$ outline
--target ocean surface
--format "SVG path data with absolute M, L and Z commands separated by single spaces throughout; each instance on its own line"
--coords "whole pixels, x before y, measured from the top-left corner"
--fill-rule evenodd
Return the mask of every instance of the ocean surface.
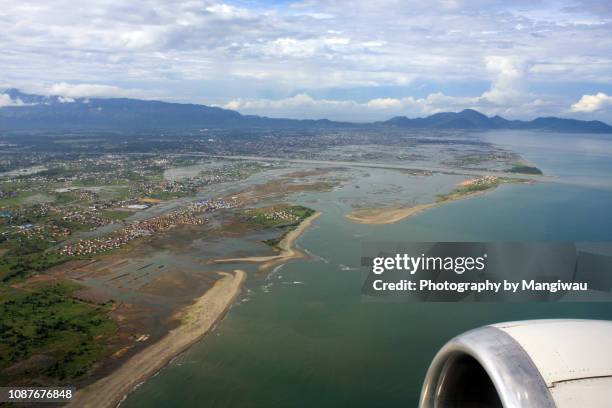
M 312 260 L 290 262 L 266 278 L 251 277 L 247 284 L 248 292 L 212 333 L 131 394 L 121 407 L 232 407 L 416 407 L 424 375 L 434 354 L 450 338 L 472 328 L 500 321 L 545 318 L 583 318 L 612 319 L 612 305 L 602 303 L 460 304 L 362 302 L 360 294 L 361 274 L 359 267 L 362 241 L 612 241 L 612 140 L 585 135 L 559 135 L 548 133 L 500 132 L 481 136 L 487 140 L 515 151 L 554 177 L 547 183 L 504 185 L 487 195 L 446 204 L 399 223 L 391 225 L 360 225 L 347 222 L 343 217 L 350 209 L 346 201 L 347 196 L 366 194 L 365 187 L 298 196 L 300 202 L 323 212 L 322 217 L 299 240 L 298 245 L 312 254 Z M 394 177 L 381 169 L 371 173 L 372 180 Z

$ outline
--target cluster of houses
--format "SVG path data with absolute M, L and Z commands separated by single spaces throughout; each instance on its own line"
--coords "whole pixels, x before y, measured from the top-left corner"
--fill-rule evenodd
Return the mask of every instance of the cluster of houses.
M 8 238 L 18 236 L 29 239 L 42 239 L 54 241 L 65 239 L 71 232 L 69 228 L 52 224 L 35 225 L 30 223 L 24 223 L 24 224 L 16 226 L 11 230 L 4 231 L 2 235 Z
M 496 176 L 485 176 L 465 181 L 459 184 L 463 187 L 471 187 L 475 188 L 480 187 L 488 187 L 497 183 L 500 181 L 500 178 Z
M 66 245 L 60 248 L 60 253 L 70 256 L 74 256 L 94 254 L 120 248 L 136 238 L 167 230 L 177 225 L 202 225 L 207 221 L 202 215 L 205 213 L 221 209 L 234 208 L 236 204 L 235 200 L 213 199 L 215 200 L 205 200 L 197 202 L 181 210 L 174 211 L 163 215 L 132 223 L 123 228 L 119 231 L 107 237 L 85 239 L 72 243 Z
M 268 221 L 281 221 L 294 222 L 300 219 L 297 215 L 289 211 L 285 210 L 276 210 L 272 211 L 263 213 L 259 212 L 255 214 L 256 217 L 264 219 Z

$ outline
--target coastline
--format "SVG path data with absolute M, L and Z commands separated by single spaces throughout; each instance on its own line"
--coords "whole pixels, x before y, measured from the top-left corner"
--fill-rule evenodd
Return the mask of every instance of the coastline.
M 371 225 L 376 225 L 393 224 L 421 213 L 432 208 L 448 203 L 456 201 L 475 197 L 483 195 L 494 190 L 497 186 L 484 190 L 465 193 L 454 193 L 437 202 L 422 204 L 404 208 L 398 205 L 387 207 L 354 210 L 344 217 L 355 223 Z
M 172 330 L 157 342 L 149 346 L 133 356 L 110 375 L 78 391 L 68 406 L 77 408 L 114 408 L 139 384 L 166 366 L 174 357 L 188 349 L 192 345 L 206 335 L 224 315 L 239 295 L 247 274 L 241 270 L 236 270 L 234 274 L 225 272 L 219 272 L 223 277 L 218 281 L 192 305 L 186 309 L 180 326 Z
M 281 252 L 277 255 L 244 257 L 240 258 L 226 258 L 214 260 L 213 263 L 236 263 L 240 262 L 257 263 L 261 263 L 258 270 L 262 271 L 267 270 L 279 264 L 284 263 L 290 260 L 304 258 L 306 255 L 301 251 L 295 248 L 295 242 L 312 224 L 321 214 L 320 212 L 316 212 L 302 221 L 295 229 L 288 232 L 277 245 Z

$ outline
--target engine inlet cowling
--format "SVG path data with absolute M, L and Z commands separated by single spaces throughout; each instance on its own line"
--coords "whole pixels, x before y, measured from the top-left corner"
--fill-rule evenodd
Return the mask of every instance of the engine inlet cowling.
M 427 372 L 420 398 L 420 408 L 542 408 L 607 407 L 612 398 L 612 351 L 606 346 L 612 337 L 612 322 L 588 320 L 537 320 L 531 321 L 505 323 L 476 329 L 453 338 L 437 353 Z

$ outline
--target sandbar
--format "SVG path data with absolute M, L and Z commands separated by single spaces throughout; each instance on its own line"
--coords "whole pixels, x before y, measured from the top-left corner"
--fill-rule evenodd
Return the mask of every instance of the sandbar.
M 458 184 L 460 189 L 444 196 L 440 196 L 437 202 L 416 205 L 409 207 L 405 207 L 398 205 L 387 207 L 364 209 L 357 209 L 353 211 L 345 216 L 348 220 L 357 223 L 375 225 L 389 224 L 396 223 L 439 205 L 455 201 L 479 196 L 495 189 L 500 183 L 493 184 L 489 187 L 481 190 L 464 190 L 482 180 L 486 180 L 488 177 L 476 179 L 467 180 Z
M 295 248 L 295 241 L 300 237 L 303 232 L 309 228 L 316 219 L 320 217 L 321 213 L 320 212 L 316 212 L 305 219 L 294 229 L 288 232 L 277 245 L 277 248 L 280 249 L 280 253 L 276 255 L 264 256 L 257 256 L 237 258 L 227 258 L 215 260 L 214 263 L 237 263 L 242 262 L 257 263 L 261 263 L 259 270 L 262 271 L 290 260 L 304 258 L 306 255 L 301 251 Z
M 390 224 L 398 222 L 435 206 L 439 203 L 428 203 L 404 208 L 397 206 L 368 209 L 360 209 L 352 211 L 350 214 L 346 215 L 346 218 L 355 223 L 368 224 Z

